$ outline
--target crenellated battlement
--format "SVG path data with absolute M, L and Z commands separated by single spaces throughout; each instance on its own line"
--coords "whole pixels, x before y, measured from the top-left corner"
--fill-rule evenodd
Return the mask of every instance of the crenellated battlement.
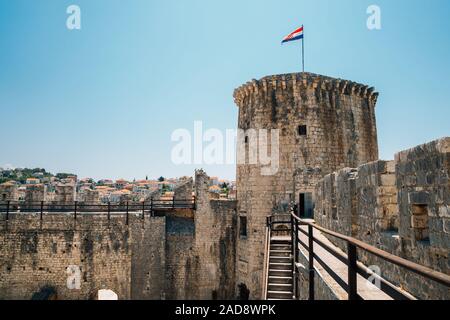
M 368 99 L 375 104 L 378 97 L 378 94 L 373 87 L 347 80 L 339 79 L 311 73 L 292 73 L 290 74 L 286 74 L 267 76 L 259 80 L 254 79 L 241 86 L 234 91 L 234 95 L 235 101 L 238 106 L 241 106 L 244 99 L 250 95 L 255 95 L 265 94 L 271 90 L 285 90 L 291 87 L 294 93 L 298 93 L 307 88 L 314 89 L 320 89 L 329 92 L 335 92 L 339 94 L 350 95 Z

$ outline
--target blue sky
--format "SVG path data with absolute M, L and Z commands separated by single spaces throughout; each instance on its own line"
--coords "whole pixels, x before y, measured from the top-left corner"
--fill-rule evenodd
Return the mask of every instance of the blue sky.
M 449 135 L 450 49 L 449 37 L 450 25 L 450 2 L 446 0 L 417 1 L 347 0 L 286 0 L 282 1 L 242 0 L 213 1 L 207 0 L 129 0 L 86 0 L 56 1 L 0 0 L 0 165 L 9 164 L 20 167 L 43 167 L 53 172 L 73 172 L 83 177 L 136 179 L 148 177 L 191 175 L 195 166 L 176 166 L 171 163 L 171 133 L 178 128 L 193 130 L 194 120 L 202 120 L 205 128 L 236 128 L 237 110 L 232 97 L 233 90 L 246 81 L 267 75 L 300 71 L 300 42 L 280 46 L 281 39 L 301 24 L 305 25 L 306 71 L 352 80 L 375 86 L 380 93 L 377 111 L 380 158 L 391 159 L 396 151 Z M 369 31 L 366 26 L 366 8 L 374 3 L 381 8 L 382 30 Z M 69 31 L 66 27 L 66 8 L 72 4 L 80 5 L 82 30 Z M 203 166 L 210 174 L 232 179 L 236 171 L 233 165 Z

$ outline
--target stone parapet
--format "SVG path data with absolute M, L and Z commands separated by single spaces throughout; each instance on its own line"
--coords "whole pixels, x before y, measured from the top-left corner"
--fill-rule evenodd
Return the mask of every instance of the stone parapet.
M 347 80 L 331 78 L 326 76 L 309 73 L 290 73 L 292 74 L 275 75 L 264 77 L 258 81 L 254 79 L 241 86 L 235 90 L 234 95 L 235 101 L 238 106 L 241 106 L 244 99 L 250 95 L 257 95 L 264 94 L 272 90 L 291 90 L 295 93 L 300 91 L 305 88 L 317 89 L 329 92 L 334 92 L 338 94 L 351 95 L 358 96 L 362 98 L 366 98 L 376 103 L 379 94 L 375 90 L 373 87 Z
M 353 169 L 344 169 L 325 176 L 317 185 L 315 193 L 315 219 L 318 224 L 332 230 L 355 238 L 398 256 L 446 274 L 450 274 L 450 208 L 450 138 L 444 138 L 397 153 L 394 161 L 377 161 L 365 164 Z M 368 265 L 379 266 L 384 277 L 421 299 L 450 299 L 450 294 L 447 288 L 408 271 L 395 266 L 371 255 L 359 249 L 359 259 Z M 346 250 L 345 243 L 329 237 L 335 244 Z

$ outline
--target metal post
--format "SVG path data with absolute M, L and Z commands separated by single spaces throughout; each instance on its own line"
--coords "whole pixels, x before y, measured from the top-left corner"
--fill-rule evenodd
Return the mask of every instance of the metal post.
M 309 242 L 308 246 L 309 256 L 309 300 L 315 300 L 314 293 L 314 279 L 315 275 L 314 268 L 314 252 L 313 241 L 314 243 L 313 227 L 310 225 L 308 225 L 308 238 Z
M 145 219 L 145 200 L 142 204 L 142 219 Z
M 41 201 L 40 208 L 40 219 L 42 222 L 43 218 L 43 211 L 44 203 L 45 202 Z
M 78 219 L 77 218 L 77 201 L 75 201 L 74 204 L 74 220 Z
M 302 46 L 302 70 L 303 74 L 305 72 L 305 68 L 304 65 L 305 67 L 304 51 L 304 42 L 305 38 L 304 27 L 302 24 L 303 31 Z
M 129 203 L 127 200 L 126 205 L 126 225 L 130 224 L 129 223 Z
M 10 202 L 11 201 L 7 201 L 7 205 L 6 216 L 6 221 L 10 220 L 9 219 Z
M 111 209 L 111 205 L 109 201 L 108 203 L 108 222 L 110 219 Z
M 348 243 L 348 299 L 351 300 L 356 300 L 358 299 L 357 288 L 357 251 L 356 246 L 350 243 Z
M 153 197 L 151 197 L 150 210 L 150 214 L 153 218 L 154 215 L 153 210 Z
M 176 208 L 175 207 L 175 197 L 173 197 L 172 202 L 172 209 Z

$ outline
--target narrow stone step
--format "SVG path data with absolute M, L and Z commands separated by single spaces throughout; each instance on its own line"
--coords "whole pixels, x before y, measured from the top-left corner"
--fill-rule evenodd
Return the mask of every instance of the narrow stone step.
M 279 284 L 269 283 L 268 286 L 268 290 L 271 291 L 288 292 L 292 293 L 292 284 Z
M 293 294 L 292 292 L 276 291 L 268 291 L 267 294 L 267 298 L 270 299 L 287 299 L 291 300 L 293 298 Z
M 292 243 L 292 241 L 288 240 L 290 241 L 282 240 L 272 240 L 274 239 L 270 240 L 270 243 L 274 245 L 291 245 Z
M 279 257 L 285 256 L 289 257 L 292 253 L 291 250 L 279 250 L 271 249 L 270 252 L 270 256 L 274 256 Z
M 292 264 L 288 263 L 270 262 L 269 263 L 269 269 L 274 270 L 291 270 L 292 266 Z
M 269 269 L 269 277 L 275 276 L 286 277 L 292 276 L 292 270 L 279 270 Z
M 289 264 L 292 260 L 292 259 L 289 255 L 288 257 L 284 256 L 279 257 L 281 256 L 276 257 L 270 256 L 269 259 L 269 263 L 284 263 Z
M 289 240 L 281 240 L 273 239 L 269 242 L 272 244 L 277 245 L 290 245 L 293 243 Z
M 271 252 L 272 250 L 279 251 L 292 251 L 292 249 L 291 245 L 272 244 L 271 244 L 270 248 Z
M 292 284 L 293 279 L 292 276 L 270 276 L 269 274 L 269 283 L 278 284 Z

